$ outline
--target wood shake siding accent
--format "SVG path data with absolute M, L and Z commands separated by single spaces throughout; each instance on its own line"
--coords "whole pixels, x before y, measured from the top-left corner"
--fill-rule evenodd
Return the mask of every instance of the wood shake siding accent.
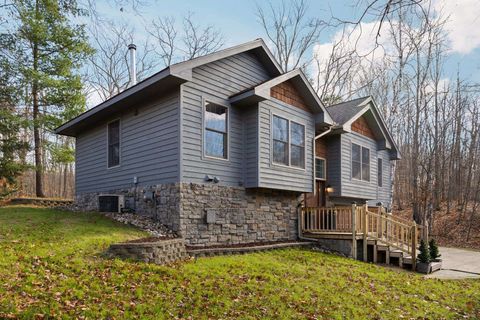
M 316 157 L 318 157 L 326 159 L 327 157 L 327 144 L 325 140 L 326 139 L 319 138 L 321 139 L 317 139 L 315 143 L 316 143 L 315 148 Z
M 296 89 L 289 79 L 288 80 L 275 86 L 271 88 L 271 97 L 301 109 L 307 112 L 311 113 L 310 109 Z
M 352 123 L 351 127 L 353 131 L 358 133 L 367 137 L 375 140 L 375 136 L 373 132 L 370 128 L 365 118 L 362 116 Z

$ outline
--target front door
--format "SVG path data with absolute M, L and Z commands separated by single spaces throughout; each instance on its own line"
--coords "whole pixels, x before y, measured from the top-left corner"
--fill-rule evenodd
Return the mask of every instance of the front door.
M 305 206 L 308 207 L 325 207 L 326 205 L 326 195 L 325 190 L 326 186 L 325 181 L 320 180 L 316 180 L 315 185 L 315 189 L 316 187 L 315 193 L 311 193 L 305 194 Z

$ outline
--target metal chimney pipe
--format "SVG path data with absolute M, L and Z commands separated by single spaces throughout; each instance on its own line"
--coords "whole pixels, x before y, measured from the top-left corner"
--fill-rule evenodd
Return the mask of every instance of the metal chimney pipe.
M 137 83 L 136 66 L 136 45 L 134 44 L 129 44 L 128 47 L 128 49 L 130 53 L 130 86 L 132 86 L 136 84 Z

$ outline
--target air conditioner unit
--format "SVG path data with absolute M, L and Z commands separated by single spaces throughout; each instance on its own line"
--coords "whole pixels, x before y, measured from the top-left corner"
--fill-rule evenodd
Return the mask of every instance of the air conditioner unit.
M 98 197 L 99 211 L 102 212 L 116 212 L 121 213 L 125 206 L 125 199 L 124 195 L 105 194 L 103 195 L 99 195 Z

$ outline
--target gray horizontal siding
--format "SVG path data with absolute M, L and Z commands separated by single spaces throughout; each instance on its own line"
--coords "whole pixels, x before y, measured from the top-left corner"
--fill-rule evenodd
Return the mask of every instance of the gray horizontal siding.
M 365 199 L 375 199 L 377 196 L 377 181 L 376 177 L 377 167 L 377 144 L 374 140 L 359 134 L 352 132 L 352 133 L 341 134 L 342 156 L 341 162 L 342 164 L 342 178 L 341 195 L 347 197 L 351 197 Z M 366 147 L 370 149 L 370 181 L 357 180 L 352 178 L 351 173 L 351 148 L 353 142 L 363 147 Z
M 354 132 L 341 135 L 341 185 L 340 196 L 368 200 L 370 204 L 374 204 L 380 201 L 386 204 L 390 203 L 391 183 L 391 175 L 390 168 L 391 164 L 389 158 L 389 151 L 385 150 L 378 150 L 378 143 L 374 140 Z M 359 145 L 370 149 L 370 181 L 361 181 L 356 179 L 352 179 L 351 174 L 351 146 L 353 142 Z M 378 187 L 377 172 L 377 160 L 379 156 L 383 159 L 383 187 Z
M 326 138 L 324 138 L 326 142 L 327 148 L 327 164 L 326 162 L 327 170 L 327 185 L 330 185 L 333 189 L 332 196 L 337 196 L 341 194 L 341 140 L 339 135 Z
M 245 184 L 246 187 L 258 187 L 258 142 L 259 138 L 258 133 L 258 106 L 254 106 L 246 109 L 244 113 L 244 156 L 245 160 L 244 164 Z
M 195 68 L 192 75 L 193 80 L 182 85 L 181 89 L 182 145 L 182 181 L 198 183 L 204 183 L 206 175 L 215 176 L 220 180 L 218 184 L 236 186 L 254 181 L 252 174 L 252 167 L 248 165 L 255 156 L 250 150 L 245 150 L 245 141 L 251 142 L 253 129 L 250 124 L 245 129 L 245 121 L 252 121 L 252 115 L 246 109 L 229 105 L 228 100 L 230 96 L 234 94 L 270 79 L 267 71 L 253 54 L 246 52 L 220 60 Z M 203 99 L 223 104 L 229 108 L 229 126 L 228 142 L 229 156 L 228 160 L 211 159 L 203 156 Z M 245 137 L 246 129 L 250 133 Z
M 375 158 L 375 162 L 380 157 L 383 161 L 383 167 L 382 176 L 383 182 L 382 187 L 377 187 L 377 197 L 373 200 L 368 202 L 370 204 L 375 204 L 379 202 L 388 207 L 391 203 L 391 192 L 392 190 L 391 188 L 392 184 L 391 169 L 392 162 L 391 164 L 390 158 L 389 151 L 385 150 L 379 150 L 377 153 L 377 158 Z M 375 177 L 377 180 L 377 170 L 375 173 Z
M 161 98 L 154 102 L 139 107 L 137 116 L 133 111 L 113 117 L 109 120 L 120 119 L 121 134 L 120 143 L 120 167 L 107 168 L 107 122 L 102 123 L 81 135 L 76 139 L 76 187 L 77 193 L 97 192 L 106 192 L 133 186 L 133 176 L 137 177 L 140 186 L 173 182 L 178 181 L 179 173 L 179 166 L 178 162 L 179 156 L 179 116 L 178 112 L 179 96 L 178 92 Z
M 313 165 L 312 156 L 313 154 L 312 141 L 314 134 L 314 121 L 311 114 L 298 108 L 289 105 L 275 99 L 263 101 L 259 105 L 259 139 L 260 143 L 259 172 L 259 187 L 305 192 L 313 192 Z M 272 163 L 271 158 L 271 121 L 272 113 L 298 123 L 305 125 L 306 137 L 306 143 L 305 148 L 306 152 L 305 159 L 305 170 L 283 166 Z

